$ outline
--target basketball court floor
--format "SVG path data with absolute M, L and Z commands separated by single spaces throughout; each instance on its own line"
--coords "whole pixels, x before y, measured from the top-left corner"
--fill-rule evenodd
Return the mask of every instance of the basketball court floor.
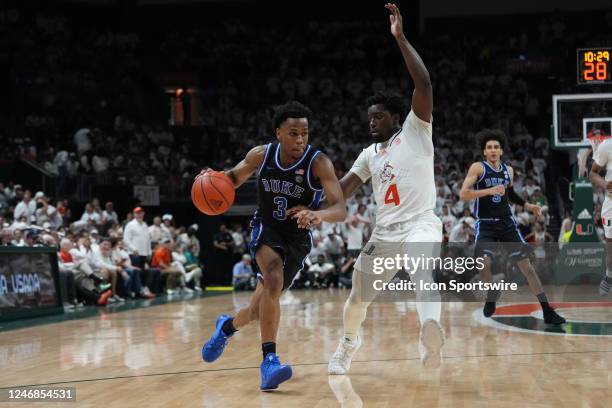
M 612 302 L 556 305 L 568 319 L 563 332 L 546 330 L 534 306 L 501 306 L 496 320 L 480 318 L 480 303 L 444 303 L 442 321 L 446 334 L 443 363 L 439 369 L 426 370 L 421 367 L 417 346 L 419 329 L 416 312 L 412 303 L 373 303 L 363 328 L 364 343 L 356 356 L 349 376 L 327 376 L 327 361 L 334 351 L 342 331 L 342 309 L 348 290 L 291 291 L 284 295 L 278 352 L 282 360 L 293 365 L 294 377 L 273 393 L 259 392 L 259 365 L 261 356 L 258 326 L 254 325 L 237 332 L 218 362 L 207 364 L 201 360 L 200 351 L 203 341 L 209 337 L 218 313 L 231 313 L 248 302 L 250 293 L 223 294 L 113 313 L 99 311 L 90 317 L 4 331 L 0 331 L 0 388 L 21 386 L 76 387 L 76 403 L 0 403 L 4 406 L 163 407 L 451 407 L 609 407 L 612 400 Z

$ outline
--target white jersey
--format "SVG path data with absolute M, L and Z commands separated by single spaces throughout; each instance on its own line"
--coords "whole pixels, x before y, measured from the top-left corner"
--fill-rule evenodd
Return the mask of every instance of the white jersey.
M 602 142 L 593 155 L 593 160 L 601 167 L 606 169 L 605 181 L 612 181 L 612 139 L 607 139 Z M 602 215 L 607 218 L 610 218 L 612 207 L 612 198 L 609 192 L 605 196 L 604 202 L 602 208 Z
M 436 190 L 434 178 L 434 148 L 432 138 L 432 124 L 424 121 L 417 117 L 412 110 L 406 118 L 400 131 L 390 138 L 387 147 L 381 148 L 381 143 L 375 143 L 364 149 L 358 157 L 350 171 L 357 175 L 365 183 L 371 177 L 375 200 L 378 206 L 376 217 L 376 225 L 384 227 L 395 223 L 407 221 L 420 214 L 434 209 L 436 205 Z

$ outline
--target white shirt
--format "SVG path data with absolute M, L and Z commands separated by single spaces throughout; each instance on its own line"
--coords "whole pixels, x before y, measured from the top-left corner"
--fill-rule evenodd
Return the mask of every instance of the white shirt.
M 454 226 L 450 232 L 448 240 L 450 241 L 448 242 L 464 242 L 464 243 L 469 241 L 468 227 L 465 227 L 463 223 L 458 223 L 458 224 Z
M 612 139 L 608 139 L 603 141 L 594 153 L 593 158 L 595 162 L 599 166 L 606 169 L 605 181 L 612 181 Z M 605 201 L 609 200 L 609 194 L 606 194 L 606 198 Z
M 358 223 L 356 227 L 353 226 L 352 223 L 347 223 L 347 250 L 361 250 L 363 243 L 363 223 Z
M 90 220 L 92 220 L 94 224 L 100 224 L 100 215 L 95 211 L 88 213 L 86 210 L 81 217 L 81 221 L 87 222 Z
M 139 222 L 136 218 L 127 223 L 124 232 L 124 243 L 129 253 L 131 254 L 136 250 L 139 256 L 151 256 L 151 246 L 148 228 L 146 222 Z
M 344 246 L 344 243 L 340 236 L 333 234 L 334 239 L 331 240 L 329 236 L 325 237 L 322 243 L 325 250 L 328 254 L 340 255 Z
M 162 234 L 162 232 L 160 226 L 155 225 L 151 225 L 148 229 L 151 242 L 155 242 L 156 243 L 161 242 Z
M 334 265 L 328 262 L 324 262 L 322 265 L 315 263 L 311 266 L 309 267 L 308 271 L 311 272 L 316 272 L 323 273 L 323 274 L 332 272 L 334 269 Z
M 21 217 L 25 216 L 26 218 L 26 223 L 29 224 L 31 220 L 31 215 L 33 214 L 30 209 L 29 205 L 23 201 L 20 201 L 16 206 L 14 212 L 14 220 L 18 221 Z
M 119 223 L 117 212 L 113 211 L 109 213 L 106 209 L 102 211 L 102 217 L 103 223 L 105 223 L 109 221 L 113 221 L 117 223 Z
M 441 219 L 442 222 L 446 232 L 448 233 L 450 232 L 457 221 L 456 217 L 449 213 L 449 214 L 443 216 Z
M 432 138 L 432 124 L 419 119 L 412 110 L 408 115 L 400 131 L 389 139 L 390 144 L 384 148 L 377 142 L 362 151 L 350 171 L 358 176 L 364 183 L 371 178 L 375 200 L 378 206 L 376 217 L 376 224 L 382 226 L 407 221 L 420 214 L 434 209 L 436 204 L 436 189 L 434 177 L 434 148 Z
M 112 259 L 112 252 L 105 256 L 99 248 L 93 251 L 93 258 L 92 256 L 93 264 L 93 269 L 97 271 L 102 270 L 100 269 L 116 270 L 116 266 Z

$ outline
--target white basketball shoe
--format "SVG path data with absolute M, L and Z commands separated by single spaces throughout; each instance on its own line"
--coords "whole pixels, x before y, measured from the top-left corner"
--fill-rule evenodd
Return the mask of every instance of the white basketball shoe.
M 350 368 L 353 357 L 361 345 L 361 338 L 358 336 L 355 341 L 351 341 L 343 336 L 337 348 L 328 365 L 328 373 L 331 375 L 343 375 L 347 373 Z

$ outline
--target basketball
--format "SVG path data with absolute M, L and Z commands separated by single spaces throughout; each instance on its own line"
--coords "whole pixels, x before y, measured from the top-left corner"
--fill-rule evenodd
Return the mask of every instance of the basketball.
M 222 172 L 210 172 L 196 178 L 192 186 L 191 192 L 191 196 L 193 203 L 199 211 L 207 215 L 219 215 L 224 213 L 230 208 L 234 201 L 235 195 L 235 190 L 232 182 L 227 175 Z

